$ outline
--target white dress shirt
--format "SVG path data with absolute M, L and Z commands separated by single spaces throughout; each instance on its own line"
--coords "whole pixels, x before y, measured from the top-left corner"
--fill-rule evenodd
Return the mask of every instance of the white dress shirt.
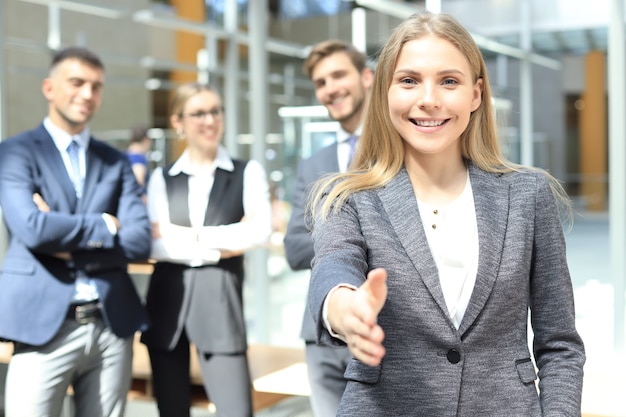
M 161 237 L 152 241 L 152 258 L 159 261 L 165 261 L 187 265 L 193 267 L 214 264 L 220 261 L 220 250 L 233 251 L 240 251 L 262 246 L 267 242 L 271 232 L 271 208 L 269 186 L 264 169 L 259 162 L 251 160 L 247 163 L 244 172 L 243 197 L 244 221 L 227 225 L 211 226 L 204 226 L 204 219 L 214 181 L 215 168 L 233 171 L 234 165 L 226 149 L 220 146 L 213 164 L 200 166 L 191 163 L 187 149 L 169 170 L 169 175 L 176 175 L 182 172 L 188 175 L 189 192 L 188 199 L 190 227 L 170 224 L 169 207 L 165 181 L 160 167 L 156 169 L 150 177 L 147 190 L 148 204 L 148 211 L 151 222 L 159 224 Z
M 67 149 L 70 143 L 74 140 L 79 144 L 79 163 L 81 176 L 84 180 L 86 173 L 86 149 L 88 148 L 90 140 L 90 132 L 89 127 L 85 127 L 81 132 L 73 136 L 53 124 L 47 116 L 43 122 L 44 126 L 52 138 L 55 145 L 59 151 L 64 163 L 69 176 L 73 179 L 73 171 Z
M 349 137 L 354 135 L 359 136 L 361 135 L 362 127 L 360 126 L 354 133 L 350 133 L 342 129 L 338 130 L 336 135 L 338 160 L 339 164 L 340 172 L 346 172 L 348 168 L 350 156 L 350 146 L 348 142 Z

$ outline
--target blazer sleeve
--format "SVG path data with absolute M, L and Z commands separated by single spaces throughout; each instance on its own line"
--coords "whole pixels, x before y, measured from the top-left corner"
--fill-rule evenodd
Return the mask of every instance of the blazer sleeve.
M 45 181 L 40 176 L 35 161 L 35 157 L 28 146 L 29 140 L 28 136 L 22 135 L 6 141 L 0 144 L 0 201 L 8 230 L 13 235 L 18 237 L 29 248 L 34 251 L 49 253 L 69 251 L 78 249 L 82 243 L 87 247 L 87 240 L 81 241 L 85 230 L 103 237 L 103 244 L 113 245 L 113 237 L 109 232 L 109 237 L 105 240 L 107 230 L 106 225 L 99 214 L 88 214 L 78 217 L 69 213 L 53 212 L 46 213 L 39 210 L 33 201 L 33 192 L 41 193 L 41 186 L 38 182 Z
M 569 416 L 580 415 L 583 377 L 583 368 L 585 356 L 583 343 L 575 327 L 575 316 L 573 290 L 566 259 L 565 241 L 555 200 L 547 179 L 543 174 L 538 174 L 534 228 L 534 242 L 530 300 L 531 319 L 534 336 L 534 352 L 540 380 L 539 385 L 543 416 Z
M 119 162 L 121 165 L 121 190 L 118 199 L 117 210 L 114 214 L 120 222 L 120 228 L 117 233 L 114 246 L 122 251 L 125 258 L 132 261 L 145 260 L 149 258 L 151 249 L 151 228 L 146 205 L 142 197 L 143 193 L 143 189 L 137 182 L 130 163 L 126 158 L 122 158 Z
M 63 190 L 40 174 L 36 157 L 28 145 L 28 136 L 20 136 L 0 143 L 0 203 L 8 230 L 32 251 L 42 253 L 72 252 L 80 257 L 80 251 L 93 252 L 94 250 L 113 249 L 112 256 L 117 259 L 114 265 L 123 264 L 126 259 L 120 259 L 119 253 L 120 249 L 130 259 L 146 259 L 149 254 L 150 231 L 145 206 L 142 202 L 138 185 L 132 176 L 130 164 L 125 158 L 120 160 L 111 169 L 112 174 L 122 172 L 122 178 L 116 180 L 115 185 L 100 188 L 96 192 L 97 198 L 109 201 L 110 213 L 116 216 L 123 227 L 116 236 L 109 231 L 102 217 L 103 211 L 88 210 L 84 212 L 72 213 L 68 210 L 57 210 L 53 209 L 49 212 L 40 211 L 33 201 L 33 192 L 42 193 L 44 186 L 48 185 L 46 199 L 53 191 L 55 201 L 63 199 Z M 146 238 L 148 242 L 148 251 L 145 242 Z M 139 229 L 143 233 L 136 233 Z
M 314 254 L 312 237 L 308 228 L 305 222 L 305 213 L 308 196 L 313 182 L 315 178 L 309 174 L 312 169 L 310 160 L 303 160 L 298 165 L 297 175 L 295 185 L 292 204 L 292 210 L 284 240 L 285 253 L 288 263 L 293 270 L 303 270 L 311 268 L 311 264 Z
M 324 301 L 329 292 L 338 285 L 343 284 L 359 287 L 365 282 L 368 270 L 367 257 L 367 244 L 362 232 L 357 210 L 353 201 L 350 197 L 337 213 L 333 212 L 324 220 L 316 218 L 312 232 L 316 256 L 313 261 L 311 279 L 309 289 L 309 309 L 316 325 L 317 343 L 334 346 L 345 346 L 344 342 L 332 336 L 329 331 L 325 328 L 322 313 Z

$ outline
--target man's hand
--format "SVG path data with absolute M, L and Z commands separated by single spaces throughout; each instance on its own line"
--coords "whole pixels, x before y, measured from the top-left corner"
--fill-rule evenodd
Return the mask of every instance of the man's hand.
M 162 237 L 160 226 L 160 223 L 156 222 L 152 222 L 151 225 L 152 235 L 152 239 L 157 239 Z
M 50 212 L 50 208 L 40 194 L 34 192 L 33 197 L 33 201 L 41 212 L 46 212 L 46 213 Z
M 118 231 L 121 229 L 121 225 L 118 219 L 114 216 L 108 213 L 103 213 L 103 216 L 105 216 L 110 220 L 112 221 L 115 226 L 117 231 Z
M 376 366 L 380 363 L 386 352 L 382 343 L 384 339 L 384 331 L 377 323 L 377 317 L 385 303 L 387 296 L 386 271 L 380 267 L 369 272 L 367 279 L 356 291 L 349 288 L 339 288 L 330 295 L 328 310 L 328 319 L 333 331 L 343 336 L 351 352 L 355 358 L 370 366 Z

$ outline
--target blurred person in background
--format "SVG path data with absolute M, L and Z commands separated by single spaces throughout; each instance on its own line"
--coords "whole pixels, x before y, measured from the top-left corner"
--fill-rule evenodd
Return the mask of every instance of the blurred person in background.
M 0 204 L 10 236 L 9 247 L 0 273 L 0 339 L 13 341 L 14 352 L 9 364 L 6 385 L 6 417 L 59 416 L 68 387 L 72 386 L 76 415 L 91 417 L 123 417 L 127 395 L 131 382 L 133 336 L 137 330 L 146 330 L 148 323 L 146 312 L 127 271 L 128 261 L 146 260 L 150 254 L 150 225 L 141 190 L 134 177 L 129 161 L 123 153 L 91 136 L 88 124 L 100 106 L 104 81 L 104 67 L 98 56 L 85 48 L 71 47 L 59 51 L 54 55 L 48 77 L 43 82 L 42 91 L 49 104 L 48 115 L 39 126 L 0 143 Z
M 148 135 L 148 129 L 142 126 L 137 126 L 131 130 L 131 137 L 126 152 L 131 164 L 132 169 L 137 181 L 141 187 L 145 189 L 150 171 L 150 165 L 148 157 L 148 153 L 152 148 L 152 140 Z
M 153 226 L 153 244 L 152 257 L 156 260 L 147 295 L 147 307 L 153 326 L 142 335 L 142 341 L 147 345 L 152 366 L 154 392 L 161 417 L 184 417 L 190 415 L 190 342 L 196 347 L 206 393 L 217 409 L 217 416 L 252 417 L 251 383 L 246 353 L 247 342 L 242 299 L 245 251 L 266 244 L 271 233 L 271 211 L 269 187 L 265 171 L 258 161 L 233 159 L 221 144 L 224 131 L 223 108 L 221 95 L 210 86 L 188 82 L 177 88 L 171 102 L 170 121 L 179 138 L 186 141 L 186 149 L 175 162 L 163 168 L 156 168 L 150 177 L 147 194 L 149 215 Z
M 304 71 L 313 83 L 317 100 L 327 108 L 330 117 L 338 122 L 341 126 L 336 135 L 336 142 L 320 150 L 310 157 L 299 163 L 296 180 L 291 215 L 284 240 L 286 257 L 292 270 L 303 270 L 310 269 L 314 253 L 311 235 L 305 223 L 304 212 L 308 195 L 313 183 L 326 174 L 347 171 L 358 139 L 361 132 L 361 119 L 366 106 L 373 75 L 371 69 L 367 67 L 367 56 L 352 45 L 339 40 L 328 40 L 315 45 L 304 63 Z M 302 325 L 301 336 L 305 341 L 305 347 L 309 381 L 311 389 L 311 404 L 313 412 L 316 417 L 334 416 L 346 383 L 343 373 L 351 355 L 347 349 L 320 346 L 315 343 L 315 331 L 313 319 L 306 308 Z

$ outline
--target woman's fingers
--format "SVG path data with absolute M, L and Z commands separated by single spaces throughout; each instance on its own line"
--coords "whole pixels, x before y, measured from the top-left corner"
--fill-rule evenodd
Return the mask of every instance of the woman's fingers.
M 355 333 L 351 334 L 348 340 L 348 346 L 354 357 L 366 364 L 372 366 L 376 366 L 380 363 L 386 352 L 386 351 L 382 343 L 384 337 L 382 328 L 377 325 L 372 328 L 367 338 Z

